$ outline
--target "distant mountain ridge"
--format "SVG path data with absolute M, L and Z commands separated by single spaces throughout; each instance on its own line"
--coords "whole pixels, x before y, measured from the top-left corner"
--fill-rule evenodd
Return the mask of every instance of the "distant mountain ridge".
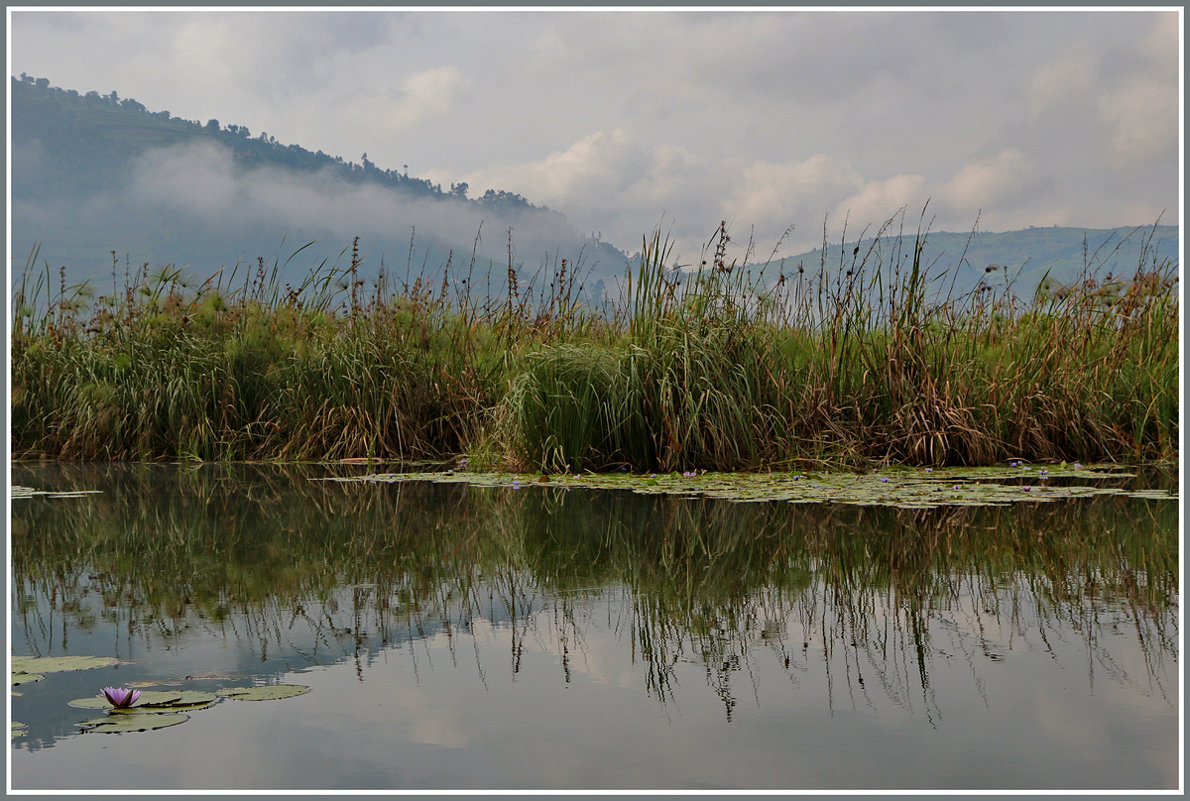
M 1009 232 L 925 232 L 921 262 L 931 276 L 960 294 L 971 291 L 992 272 L 998 281 L 1011 280 L 1018 295 L 1030 296 L 1043 280 L 1069 285 L 1084 275 L 1129 278 L 1142 266 L 1148 268 L 1167 262 L 1179 262 L 1179 229 L 1175 226 L 1153 224 L 1144 226 L 1097 229 L 1073 227 L 1033 227 Z M 775 260 L 777 270 L 803 269 L 814 272 L 824 266 L 831 273 L 846 269 L 867 259 L 869 270 L 880 262 L 886 270 L 912 257 L 916 233 L 853 241 L 817 249 Z
M 509 264 L 529 276 L 567 260 L 582 276 L 591 299 L 614 288 L 636 261 L 610 243 L 575 232 L 564 216 L 512 192 L 493 190 L 471 199 L 466 183 L 443 187 L 372 163 L 364 153 L 359 163 L 281 142 L 264 132 L 255 136 L 244 126 L 180 119 L 165 111 L 151 111 L 133 99 L 52 87 L 47 79 L 23 75 L 10 79 L 12 170 L 12 265 L 19 272 L 32 249 L 40 243 L 40 260 L 69 268 L 69 281 L 108 279 L 125 265 L 190 265 L 201 273 L 262 258 L 285 266 L 282 280 L 297 284 L 313 265 L 341 262 L 358 235 L 366 272 L 376 273 L 382 263 L 392 275 L 440 275 L 448 265 L 453 275 L 488 281 L 498 292 Z M 990 265 L 1007 266 L 1018 294 L 1030 294 L 1045 275 L 1066 284 L 1088 268 L 1097 273 L 1131 274 L 1141 262 L 1178 259 L 1178 230 L 1175 226 L 1152 225 L 1135 229 L 1033 228 L 1007 232 L 927 233 L 922 262 L 960 293 L 974 289 Z M 913 250 L 913 234 L 834 245 L 776 259 L 766 272 L 847 268 L 854 258 L 889 267 Z M 305 244 L 318 240 L 289 265 L 285 260 Z
M 467 183 L 443 187 L 372 163 L 364 153 L 359 163 L 280 142 L 265 132 L 253 136 L 247 127 L 181 119 L 165 111 L 152 112 L 134 99 L 51 87 L 48 80 L 24 75 L 10 79 L 14 264 L 18 269 L 35 243 L 41 243 L 41 256 L 65 264 L 82 279 L 111 273 L 111 251 L 134 262 L 190 264 L 208 271 L 240 261 L 283 259 L 307 242 L 318 238 L 320 247 L 304 252 L 300 273 L 315 259 L 335 260 L 359 236 L 373 273 L 383 256 L 391 272 L 467 266 L 475 253 L 481 266 L 507 271 L 510 229 L 513 262 L 528 272 L 564 258 L 610 275 L 623 274 L 627 257 L 608 243 L 575 233 L 563 215 L 533 203 L 519 194 L 492 189 L 469 199 Z

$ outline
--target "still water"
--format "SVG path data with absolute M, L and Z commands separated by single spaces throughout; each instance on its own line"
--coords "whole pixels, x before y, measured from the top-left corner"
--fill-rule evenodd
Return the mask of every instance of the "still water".
M 12 789 L 308 789 L 627 788 L 854 789 L 1177 788 L 1179 779 L 1178 503 L 1110 496 L 1043 504 L 915 510 L 821 504 L 741 503 L 550 487 L 476 488 L 463 485 L 347 483 L 317 479 L 368 472 L 351 466 L 199 465 L 14 465 L 13 483 L 45 490 L 100 490 L 91 496 L 15 498 L 11 503 L 11 654 L 116 656 L 117 666 L 52 674 L 14 688 L 10 716 L 28 727 L 10 743 Z M 97 714 L 66 703 L 114 685 L 207 690 L 277 683 L 310 687 L 302 697 L 254 702 L 224 699 L 168 729 L 120 734 L 81 731 L 76 724 Z

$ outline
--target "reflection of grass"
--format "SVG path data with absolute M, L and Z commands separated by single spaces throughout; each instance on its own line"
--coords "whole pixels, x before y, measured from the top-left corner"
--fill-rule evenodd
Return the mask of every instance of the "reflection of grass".
M 1164 458 L 1176 455 L 1178 431 L 1177 265 L 1140 263 L 1132 279 L 1045 289 L 1029 304 L 1019 304 L 998 274 L 969 296 L 948 297 L 922 260 L 923 231 L 910 254 L 873 248 L 810 271 L 772 263 L 765 281 L 728 259 L 730 237 L 722 224 L 702 270 L 684 277 L 671 269 L 669 248 L 659 235 L 646 242 L 625 296 L 599 309 L 583 303 L 582 280 L 566 262 L 532 286 L 511 267 L 498 297 L 476 289 L 474 271 L 444 267 L 439 280 L 398 284 L 384 273 L 367 283 L 357 246 L 346 265 L 319 265 L 299 287 L 280 286 L 278 264 L 263 264 L 192 287 L 172 268 L 113 277 L 113 294 L 93 299 L 92 287 L 70 287 L 32 258 L 13 297 L 12 438 L 15 455 L 66 458 L 326 459 L 347 457 L 420 458 L 470 452 L 474 461 L 555 471 L 631 467 L 639 471 L 740 470 L 763 466 L 894 461 L 918 464 L 991 464 L 1008 458 L 1105 460 Z
M 262 642 L 302 620 L 328 644 L 357 642 L 363 631 L 389 638 L 434 627 L 464 627 L 493 606 L 511 620 L 515 641 L 523 643 L 535 608 L 554 603 L 559 636 L 574 649 L 582 630 L 567 618 L 577 600 L 622 587 L 631 594 L 632 617 L 622 629 L 646 664 L 651 689 L 663 698 L 677 658 L 698 659 L 727 697 L 729 678 L 757 647 L 798 662 L 803 640 L 828 652 L 849 641 L 875 655 L 893 649 L 924 671 L 928 665 L 930 620 L 968 599 L 979 598 L 977 613 L 1010 621 L 1024 614 L 1081 631 L 1092 654 L 1102 647 L 1101 630 L 1113 615 L 1133 630 L 1152 663 L 1176 653 L 1177 511 L 1173 504 L 1108 496 L 1032 506 L 911 510 L 833 505 L 741 504 L 551 488 L 470 490 L 457 486 L 308 481 L 327 469 L 297 465 L 115 468 L 78 464 L 57 481 L 16 471 L 13 478 L 31 485 L 103 487 L 103 494 L 71 499 L 28 498 L 13 506 L 12 547 L 14 642 L 39 640 L 38 607 L 79 620 L 96 611 L 142 632 L 177 632 L 188 622 L 242 621 Z M 802 620 L 803 632 L 785 631 L 790 620 Z

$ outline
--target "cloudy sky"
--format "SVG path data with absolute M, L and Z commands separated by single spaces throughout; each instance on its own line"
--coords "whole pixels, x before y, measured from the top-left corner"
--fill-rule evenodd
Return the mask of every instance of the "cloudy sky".
M 1102 227 L 1180 222 L 1180 17 L 1176 11 L 616 11 L 360 10 L 347 12 L 198 10 L 55 11 L 10 9 L 10 72 L 48 78 L 55 86 L 134 98 L 152 109 L 203 122 L 211 118 L 354 161 L 361 158 L 443 184 L 468 181 L 473 197 L 488 188 L 509 189 L 566 214 L 578 231 L 591 231 L 629 251 L 659 225 L 693 255 L 725 218 L 739 240 L 751 231 L 765 253 L 794 225 L 780 252 L 790 254 L 819 244 L 826 219 L 832 238 L 878 224 L 906 206 L 911 228 L 928 199 L 934 230 L 1002 230 L 1050 224 Z

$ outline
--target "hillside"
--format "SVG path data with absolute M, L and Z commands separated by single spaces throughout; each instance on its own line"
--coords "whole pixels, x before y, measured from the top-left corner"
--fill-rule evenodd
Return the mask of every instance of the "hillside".
M 1142 264 L 1147 267 L 1168 261 L 1178 262 L 1179 233 L 1177 226 L 1153 225 L 1105 229 L 1069 227 L 1035 227 L 1009 232 L 927 232 L 921 260 L 940 290 L 958 295 L 971 291 L 982 281 L 1011 281 L 1015 294 L 1030 297 L 1043 280 L 1070 285 L 1084 275 L 1130 277 Z M 900 234 L 877 240 L 871 238 L 825 247 L 825 257 L 821 248 L 781 259 L 775 267 L 787 273 L 800 267 L 815 274 L 823 266 L 833 274 L 866 261 L 869 269 L 879 263 L 887 270 L 908 264 L 913 253 L 915 234 Z
M 51 87 L 47 79 L 11 78 L 13 264 L 18 270 L 38 242 L 42 259 L 69 267 L 70 280 L 98 279 L 112 274 L 112 250 L 120 264 L 186 264 L 201 274 L 259 257 L 282 263 L 303 244 L 319 240 L 288 267 L 284 280 L 295 281 L 324 260 L 340 263 L 358 235 L 367 271 L 378 271 L 382 259 L 390 273 L 435 272 L 444 265 L 507 274 L 510 228 L 514 264 L 529 275 L 564 258 L 584 266 L 590 279 L 623 275 L 626 257 L 609 244 L 577 234 L 563 216 L 514 193 L 492 190 L 470 199 L 466 183 L 444 189 L 438 184 L 373 164 L 364 153 L 358 163 L 278 141 L 264 132 L 254 136 L 247 127 L 181 119 L 165 111 L 151 111 L 133 99 Z
M 526 283 L 569 260 L 593 299 L 617 283 L 634 260 L 609 243 L 577 233 L 563 215 L 510 192 L 491 190 L 471 199 L 467 184 L 447 187 L 372 163 L 364 153 L 358 163 L 252 132 L 240 125 L 180 119 L 163 110 L 151 111 L 135 100 L 53 87 L 45 78 L 11 78 L 12 214 L 12 265 L 20 271 L 35 246 L 40 246 L 38 265 L 67 266 L 67 280 L 111 283 L 113 271 L 166 264 L 186 265 L 203 277 L 225 266 L 256 264 L 258 258 L 284 266 L 281 281 L 296 284 L 320 264 L 345 264 L 354 239 L 359 236 L 364 275 L 375 275 L 382 265 L 393 276 L 439 275 L 447 268 L 457 281 L 469 275 L 471 284 L 501 291 L 510 258 Z M 1011 279 L 1017 295 L 1031 295 L 1044 276 L 1068 284 L 1084 272 L 1131 274 L 1139 263 L 1178 259 L 1178 228 L 1152 225 L 1138 229 L 1031 228 L 1008 232 L 929 232 L 922 258 L 941 288 L 961 294 L 975 287 L 991 265 L 1008 267 L 994 276 Z M 847 268 L 864 259 L 890 270 L 913 252 L 913 235 L 839 244 L 783 258 L 766 272 Z

